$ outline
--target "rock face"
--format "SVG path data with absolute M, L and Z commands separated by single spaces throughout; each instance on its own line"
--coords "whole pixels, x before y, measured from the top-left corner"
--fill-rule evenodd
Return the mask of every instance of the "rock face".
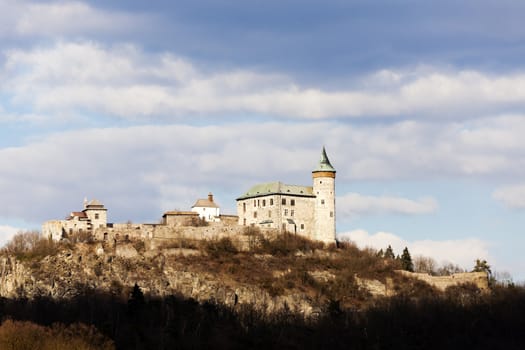
M 186 265 L 177 260 L 184 255 L 191 255 L 190 250 L 179 251 L 169 250 L 165 254 L 162 252 L 141 254 L 129 243 L 119 248 L 88 245 L 80 245 L 72 249 L 63 251 L 55 256 L 48 256 L 39 261 L 21 262 L 13 257 L 4 257 L 0 259 L 0 296 L 9 298 L 47 296 L 55 298 L 71 298 L 84 292 L 88 289 L 98 290 L 125 297 L 133 285 L 137 283 L 145 294 L 156 296 L 164 296 L 176 294 L 199 301 L 215 301 L 234 307 L 249 304 L 261 311 L 271 313 L 285 308 L 302 313 L 307 316 L 316 310 L 308 296 L 301 294 L 289 294 L 281 296 L 272 296 L 265 290 L 253 285 L 247 285 L 230 281 L 225 281 L 210 273 L 189 271 Z

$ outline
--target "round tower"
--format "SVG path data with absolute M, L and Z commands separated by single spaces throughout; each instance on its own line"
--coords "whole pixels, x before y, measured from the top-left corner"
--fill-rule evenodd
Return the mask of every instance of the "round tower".
M 327 243 L 336 243 L 336 237 L 335 204 L 335 179 L 336 171 L 328 159 L 325 148 L 323 147 L 321 158 L 317 167 L 312 171 L 313 185 L 313 193 L 316 197 L 315 200 L 314 211 L 315 229 L 312 238 Z

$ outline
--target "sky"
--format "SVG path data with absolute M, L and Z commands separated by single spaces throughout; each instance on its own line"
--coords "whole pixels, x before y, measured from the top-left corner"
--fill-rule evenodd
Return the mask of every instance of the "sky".
M 471 269 L 476 259 L 486 259 L 496 272 L 509 272 L 517 282 L 525 281 L 525 137 L 525 49 L 524 2 L 505 0 L 428 1 L 414 0 L 305 0 L 97 1 L 0 1 L 0 244 L 20 230 L 39 229 L 43 221 L 64 218 L 69 212 L 81 210 L 84 198 L 101 200 L 107 207 L 109 222 L 158 222 L 165 210 L 188 210 L 196 201 L 212 191 L 223 213 L 235 214 L 235 199 L 255 183 L 275 181 L 308 186 L 324 145 L 337 174 L 337 238 L 352 240 L 362 247 L 383 248 L 390 244 L 399 255 L 406 245 L 413 256 L 423 255 Z

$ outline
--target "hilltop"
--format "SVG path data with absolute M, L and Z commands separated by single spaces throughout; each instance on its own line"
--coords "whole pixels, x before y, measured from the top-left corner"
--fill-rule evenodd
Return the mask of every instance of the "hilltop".
M 95 241 L 89 236 L 70 237 L 68 241 L 58 242 L 39 238 L 37 233 L 20 234 L 3 249 L 1 258 L 0 311 L 5 317 L 34 322 L 46 326 L 59 322 L 67 324 L 78 322 L 93 326 L 119 348 L 165 349 L 175 347 L 188 348 L 316 348 L 329 344 L 334 348 L 346 348 L 351 342 L 357 348 L 426 348 L 454 347 L 477 344 L 480 349 L 503 340 L 509 349 L 523 341 L 515 330 L 523 326 L 521 306 L 525 297 L 524 288 L 495 286 L 486 290 L 486 274 L 472 274 L 474 283 L 461 284 L 461 275 L 450 276 L 456 283 L 443 290 L 443 285 L 424 282 L 415 275 L 398 272 L 401 267 L 399 260 L 384 257 L 373 250 L 360 250 L 349 242 L 329 246 L 290 234 L 268 237 L 253 229 L 245 229 L 243 245 L 228 238 L 193 241 L 183 238 L 150 248 L 141 240 L 123 239 L 117 242 Z M 448 338 L 432 341 L 447 326 Z M 474 320 L 480 329 L 471 327 Z

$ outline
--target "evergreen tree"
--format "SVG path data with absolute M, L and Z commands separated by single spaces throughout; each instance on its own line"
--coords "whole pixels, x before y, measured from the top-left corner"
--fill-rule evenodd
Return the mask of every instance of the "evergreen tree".
M 384 254 L 384 257 L 390 259 L 394 259 L 395 257 L 392 247 L 389 245 L 386 250 Z
M 488 261 L 484 260 L 476 259 L 476 263 L 472 271 L 473 272 L 486 272 L 490 275 L 491 274 L 491 270 L 490 265 L 486 262 Z
M 377 253 L 377 257 L 382 258 L 383 258 L 385 254 L 384 253 L 383 249 L 380 249 Z
M 414 267 L 411 256 L 409 252 L 407 247 L 405 247 L 403 251 L 402 255 L 400 259 L 403 270 L 409 271 L 412 272 L 414 271 Z

